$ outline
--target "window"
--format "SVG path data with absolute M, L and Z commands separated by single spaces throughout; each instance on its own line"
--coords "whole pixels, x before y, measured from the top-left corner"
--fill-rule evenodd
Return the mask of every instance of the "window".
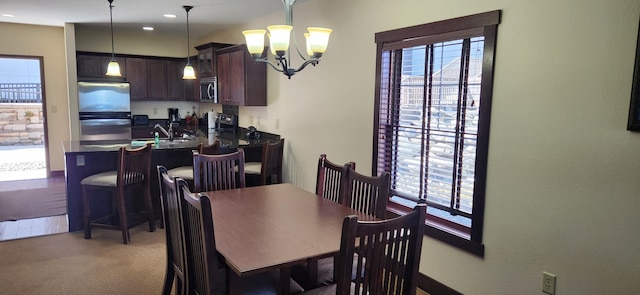
M 376 34 L 377 52 L 376 93 L 376 105 L 374 131 L 374 167 L 376 175 L 387 170 L 391 175 L 391 195 L 388 210 L 398 214 L 408 213 L 417 203 L 427 203 L 427 234 L 480 256 L 485 255 L 482 240 L 484 201 L 494 58 L 497 26 L 500 18 L 500 10 L 486 13 L 379 33 Z

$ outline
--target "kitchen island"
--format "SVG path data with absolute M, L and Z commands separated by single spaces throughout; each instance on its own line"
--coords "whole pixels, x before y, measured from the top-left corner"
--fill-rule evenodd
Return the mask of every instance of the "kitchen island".
M 125 146 L 131 147 L 131 141 L 92 141 L 88 142 L 74 141 L 64 141 L 63 145 L 65 156 L 65 177 L 67 192 L 67 207 L 69 227 L 69 231 L 78 231 L 83 229 L 82 221 L 81 180 L 87 176 L 106 171 L 117 169 L 118 148 Z M 175 167 L 192 165 L 192 152 L 200 143 L 209 144 L 218 139 L 221 143 L 220 153 L 232 152 L 240 148 L 245 149 L 246 161 L 260 161 L 262 153 L 262 146 L 265 142 L 278 140 L 281 136 L 267 133 L 263 133 L 259 139 L 248 139 L 244 137 L 245 131 L 236 133 L 207 134 L 186 138 L 179 137 L 172 141 L 164 139 L 157 145 L 153 144 L 151 180 L 151 192 L 155 210 L 155 216 L 162 218 L 158 180 L 156 170 L 156 165 L 162 165 L 170 169 Z M 108 194 L 92 197 L 91 212 L 98 214 L 108 214 L 111 209 L 111 202 Z M 141 143 L 152 139 L 141 138 L 134 139 L 134 143 Z M 132 203 L 126 204 L 135 208 L 143 208 L 142 204 Z M 132 197 L 127 200 L 131 202 Z

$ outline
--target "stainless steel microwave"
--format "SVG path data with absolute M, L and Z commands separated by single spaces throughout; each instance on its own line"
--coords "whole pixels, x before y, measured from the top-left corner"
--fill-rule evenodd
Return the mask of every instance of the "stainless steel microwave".
M 200 97 L 202 101 L 209 101 L 214 103 L 218 103 L 217 84 L 217 77 L 204 77 L 200 79 Z

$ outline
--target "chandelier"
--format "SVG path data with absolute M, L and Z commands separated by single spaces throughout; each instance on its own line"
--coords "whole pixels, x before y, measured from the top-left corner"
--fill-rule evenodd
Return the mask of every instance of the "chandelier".
M 304 34 L 306 41 L 306 57 L 300 52 L 295 41 L 295 34 L 293 38 L 293 45 L 294 49 L 304 62 L 300 66 L 296 67 L 291 65 L 291 50 L 290 37 L 293 30 L 293 16 L 292 7 L 296 0 L 282 0 L 285 7 L 285 25 L 272 25 L 267 27 L 269 40 L 269 48 L 276 62 L 272 62 L 268 58 L 263 56 L 265 36 L 266 30 L 247 30 L 242 32 L 245 36 L 247 48 L 249 52 L 256 62 L 265 62 L 278 72 L 281 72 L 289 78 L 296 73 L 303 70 L 306 66 L 310 64 L 315 66 L 327 48 L 330 34 L 332 30 L 327 28 L 311 27 L 307 28 L 308 32 Z

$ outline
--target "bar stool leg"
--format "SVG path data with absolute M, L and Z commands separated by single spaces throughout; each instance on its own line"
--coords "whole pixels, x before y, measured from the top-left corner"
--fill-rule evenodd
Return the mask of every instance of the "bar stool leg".
M 90 219 L 90 207 L 88 195 L 88 189 L 86 186 L 82 185 L 82 203 L 83 213 L 82 217 L 83 219 L 84 237 L 86 239 L 91 239 L 91 230 L 89 221 Z
M 154 233 L 155 229 L 155 220 L 153 207 L 150 190 L 148 186 L 144 189 L 145 195 L 145 203 L 147 212 L 147 216 L 149 225 L 149 231 Z
M 122 232 L 123 244 L 130 244 L 130 237 L 128 228 L 128 224 L 125 201 L 124 196 L 124 190 L 119 190 L 115 192 L 113 198 L 116 198 L 117 202 L 119 219 L 120 223 L 120 228 Z

